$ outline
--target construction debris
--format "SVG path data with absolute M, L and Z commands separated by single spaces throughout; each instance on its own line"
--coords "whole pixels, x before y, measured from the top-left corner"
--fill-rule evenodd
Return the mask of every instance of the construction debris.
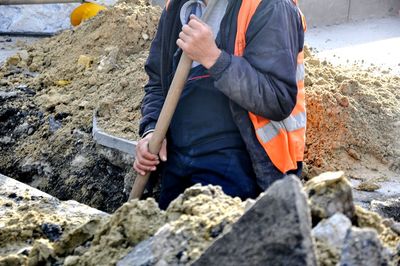
M 61 263 L 65 265 L 190 265 L 210 265 L 216 262 L 234 262 L 238 265 L 258 264 L 258 262 L 283 262 L 287 265 L 335 265 L 340 261 L 342 266 L 361 257 L 364 262 L 370 255 L 372 260 L 385 261 L 391 266 L 400 259 L 397 249 L 400 244 L 400 235 L 385 224 L 378 214 L 357 207 L 355 214 L 357 218 L 351 224 L 349 219 L 339 212 L 318 222 L 312 230 L 310 209 L 305 191 L 297 177 L 289 176 L 273 185 L 255 201 L 250 200 L 243 202 L 238 198 L 231 198 L 223 193 L 220 187 L 196 185 L 188 189 L 173 202 L 166 211 L 160 210 L 153 199 L 141 201 L 134 200 L 124 204 L 113 215 L 88 218 L 86 223 L 74 223 L 70 220 L 63 223 L 47 221 L 36 234 L 16 234 L 14 239 L 8 238 L 7 246 L 0 246 L 0 265 L 17 265 L 15 261 L 36 265 L 43 263 Z M 8 224 L 12 221 L 14 228 L 20 228 L 25 220 L 17 221 L 9 216 L 1 220 Z M 41 209 L 41 217 L 48 217 L 48 209 Z M 330 198 L 329 190 L 325 188 L 326 198 Z M 0 227 L 0 235 L 8 229 Z M 327 182 L 321 182 L 320 186 L 324 186 Z M 40 233 L 44 230 L 48 233 Z
M 311 206 L 311 214 L 319 220 L 330 217 L 338 212 L 342 213 L 352 220 L 354 216 L 354 207 L 352 195 L 352 189 L 350 183 L 345 177 L 343 172 L 327 172 L 311 179 L 311 180 L 306 183 L 306 190 L 308 194 Z

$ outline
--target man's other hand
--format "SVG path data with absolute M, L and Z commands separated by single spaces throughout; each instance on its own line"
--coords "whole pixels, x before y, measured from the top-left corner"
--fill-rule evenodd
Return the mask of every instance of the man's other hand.
M 189 23 L 183 26 L 178 39 L 176 43 L 186 54 L 189 58 L 201 64 L 208 69 L 212 67 L 215 63 L 220 55 L 221 51 L 217 46 L 215 42 L 212 30 L 209 26 L 194 15 L 191 15 Z
M 136 147 L 136 153 L 135 160 L 133 166 L 136 172 L 143 176 L 150 171 L 155 171 L 157 166 L 160 162 L 160 157 L 162 161 L 167 161 L 166 139 L 164 139 L 159 155 L 155 155 L 149 152 L 148 145 L 150 139 L 153 133 L 149 133 L 142 139 L 138 143 Z

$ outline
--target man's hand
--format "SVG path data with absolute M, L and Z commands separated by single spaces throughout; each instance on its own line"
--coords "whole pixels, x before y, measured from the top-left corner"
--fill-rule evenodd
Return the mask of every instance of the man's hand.
M 164 139 L 161 149 L 158 156 L 153 154 L 149 152 L 148 147 L 148 143 L 153 133 L 149 133 L 149 134 L 139 141 L 136 147 L 136 153 L 135 160 L 133 166 L 136 172 L 143 176 L 150 171 L 155 171 L 157 166 L 160 162 L 159 157 L 163 161 L 167 161 L 166 139 Z
M 183 26 L 181 32 L 177 41 L 177 45 L 185 52 L 188 57 L 194 61 L 198 62 L 208 69 L 212 67 L 215 63 L 220 55 L 221 51 L 217 46 L 215 42 L 212 30 L 209 26 L 194 15 L 191 15 L 189 23 Z

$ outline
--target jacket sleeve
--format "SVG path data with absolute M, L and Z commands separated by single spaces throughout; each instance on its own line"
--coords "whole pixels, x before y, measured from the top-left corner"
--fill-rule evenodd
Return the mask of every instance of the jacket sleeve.
M 146 62 L 145 66 L 145 70 L 147 74 L 149 79 L 147 83 L 144 88 L 145 94 L 142 102 L 141 109 L 142 118 L 140 122 L 139 129 L 139 135 L 142 136 L 154 130 L 155 126 L 163 105 L 165 98 L 161 84 L 161 68 L 160 64 L 161 48 L 161 43 L 163 27 L 163 21 L 165 17 L 165 8 L 159 20 L 158 29 L 156 35 L 151 45 L 149 55 Z
M 242 57 L 230 55 L 223 51 L 214 66 L 209 69 L 210 73 L 214 79 L 215 86 L 229 98 L 246 110 L 270 120 L 281 121 L 290 115 L 296 103 L 297 91 L 296 73 L 297 63 L 297 54 L 302 50 L 304 35 L 300 18 L 297 12 L 297 8 L 288 1 L 280 1 L 268 6 L 267 1 L 262 1 L 251 20 L 246 33 L 246 47 Z

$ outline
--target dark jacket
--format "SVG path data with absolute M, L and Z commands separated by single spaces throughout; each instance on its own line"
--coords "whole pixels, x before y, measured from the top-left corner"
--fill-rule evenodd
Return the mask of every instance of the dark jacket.
M 261 2 L 250 22 L 246 35 L 246 46 L 243 57 L 233 56 L 237 26 L 237 19 L 242 0 L 231 0 L 220 26 L 220 48 L 223 52 L 209 72 L 214 80 L 214 85 L 230 99 L 230 106 L 233 118 L 238 127 L 252 160 L 258 183 L 264 190 L 276 180 L 282 178 L 284 174 L 275 168 L 257 139 L 251 122 L 248 115 L 248 111 L 274 121 L 280 121 L 289 116 L 296 104 L 297 89 L 296 80 L 297 54 L 303 49 L 304 35 L 300 17 L 297 8 L 291 0 L 265 0 Z M 176 41 L 182 26 L 180 21 L 179 14 L 181 7 L 187 0 L 172 0 L 167 10 L 164 9 L 160 19 L 158 31 L 152 43 L 145 69 L 149 77 L 149 81 L 145 88 L 145 94 L 142 105 L 142 118 L 139 131 L 140 135 L 154 128 L 173 77 L 172 57 L 177 50 Z

